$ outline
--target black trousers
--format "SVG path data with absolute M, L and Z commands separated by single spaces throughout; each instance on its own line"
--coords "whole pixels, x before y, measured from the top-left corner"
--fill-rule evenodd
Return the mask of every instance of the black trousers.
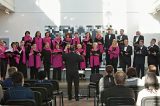
M 111 64 L 110 61 L 110 57 L 108 53 L 108 50 L 106 53 L 106 66 Z
M 123 65 L 123 59 L 122 55 L 119 55 L 119 67 L 122 67 Z
M 24 78 L 27 78 L 27 67 L 25 63 L 24 65 L 21 61 L 18 66 L 18 71 L 22 72 L 24 76 Z
M 5 59 L 1 58 L 0 61 L 0 68 L 1 78 L 5 79 L 7 68 L 7 59 Z
M 79 78 L 78 69 L 77 72 L 74 72 L 70 71 L 70 73 L 68 69 L 66 72 L 67 85 L 68 89 L 68 99 L 71 100 L 72 98 L 72 82 L 74 82 L 75 92 L 75 99 L 76 99 L 80 98 L 78 97 L 79 91 Z
M 59 80 L 60 82 L 61 78 L 61 71 L 62 71 L 61 67 L 57 68 L 54 68 L 53 73 L 53 79 L 55 80 Z
M 48 63 L 45 63 L 44 61 L 44 70 L 46 73 L 48 79 L 50 79 L 50 65 L 52 64 Z
M 127 60 L 129 61 L 127 61 L 123 59 L 122 60 L 122 68 L 124 72 L 126 72 L 126 68 L 132 67 L 131 66 L 131 61 Z
M 112 58 L 110 61 L 110 65 L 112 65 L 114 69 L 115 74 L 117 71 L 118 58 L 119 57 L 116 58 Z
M 38 79 L 38 68 L 32 67 L 30 69 L 30 79 Z
M 91 68 L 91 74 L 99 73 L 99 66 L 95 66 Z
M 90 59 L 90 57 L 89 56 L 85 56 L 85 58 L 86 68 L 89 67 Z
M 138 77 L 142 78 L 144 75 L 144 64 L 135 64 L 137 72 Z M 140 73 L 141 71 L 141 75 L 140 77 Z

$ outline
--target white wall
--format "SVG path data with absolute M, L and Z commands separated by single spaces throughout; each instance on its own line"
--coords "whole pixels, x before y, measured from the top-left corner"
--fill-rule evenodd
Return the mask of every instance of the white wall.
M 47 25 L 106 25 L 110 22 L 113 26 L 114 29 L 115 27 L 118 31 L 120 28 L 124 28 L 127 35 L 129 35 L 129 38 L 132 39 L 134 34 L 136 30 L 142 30 L 146 40 L 145 41 L 147 45 L 148 43 L 153 36 L 150 36 L 152 31 L 148 31 L 149 28 L 153 28 L 155 26 L 155 22 L 157 27 L 158 26 L 155 20 L 152 26 L 146 24 L 150 19 L 151 23 L 153 19 L 151 17 L 146 21 L 145 22 L 145 17 L 143 17 L 145 13 L 140 13 L 139 11 L 141 6 L 136 4 L 141 0 L 15 0 L 15 13 L 12 13 L 8 15 L 1 11 L 0 12 L 0 37 L 9 37 L 11 42 L 12 41 L 19 41 L 23 35 L 26 30 L 30 31 L 32 36 L 34 36 L 35 31 L 40 30 L 44 35 L 44 26 Z M 155 38 L 160 39 L 159 33 L 157 30 L 153 30 L 156 31 Z M 111 12 L 110 16 L 107 16 L 108 12 Z M 159 17 L 156 17 L 156 20 L 158 20 Z M 143 20 L 143 22 L 139 21 Z M 155 29 L 159 27 L 154 28 Z M 146 32 L 144 31 L 147 30 Z

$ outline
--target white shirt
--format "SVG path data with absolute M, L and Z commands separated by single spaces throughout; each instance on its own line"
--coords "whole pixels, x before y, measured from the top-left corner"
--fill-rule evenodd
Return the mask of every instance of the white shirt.
M 139 106 L 141 106 L 141 101 L 144 97 L 153 96 L 160 96 L 160 90 L 159 88 L 156 92 L 155 90 L 153 91 L 152 92 L 146 89 L 141 90 L 138 94 L 137 101 L 136 105 Z
M 125 46 L 124 49 L 125 52 L 127 50 L 127 46 Z
M 109 37 L 110 40 L 111 35 L 108 35 Z
M 136 42 L 137 42 L 139 38 L 139 34 L 137 37 L 136 35 Z

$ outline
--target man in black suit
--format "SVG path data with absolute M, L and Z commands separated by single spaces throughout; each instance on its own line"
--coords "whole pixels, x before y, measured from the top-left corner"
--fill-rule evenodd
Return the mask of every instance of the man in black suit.
M 134 36 L 133 41 L 134 50 L 137 46 L 138 46 L 140 41 L 144 41 L 144 36 L 140 34 L 142 33 L 140 31 L 136 31 L 136 36 Z M 133 63 L 133 67 L 135 67 L 135 55 L 134 53 Z
M 156 74 L 159 75 L 158 68 L 158 64 L 159 66 L 158 61 L 158 57 L 157 59 L 159 51 L 159 47 L 154 43 L 156 43 L 156 39 L 153 38 L 150 43 L 150 46 L 148 48 L 148 66 L 151 65 L 155 65 L 157 69 Z
M 117 36 L 117 40 L 120 50 L 122 47 L 123 45 L 124 47 L 124 40 L 126 40 L 127 39 L 128 41 L 128 36 L 124 34 L 124 29 L 120 29 L 120 35 Z M 122 63 L 123 65 L 122 60 L 122 55 L 120 53 L 119 58 L 119 67 L 122 67 Z
M 158 61 L 159 65 L 159 72 L 160 70 L 160 40 L 158 43 L 159 51 L 157 57 L 158 55 L 158 59 L 159 63 Z
M 126 74 L 122 71 L 117 71 L 115 74 L 114 78 L 116 86 L 110 88 L 104 89 L 105 90 L 101 92 L 102 97 L 101 95 L 101 101 L 102 103 L 106 102 L 107 98 L 112 97 L 130 97 L 135 98 L 135 95 L 133 90 L 132 89 L 125 86 L 124 86 L 126 78 Z
M 136 46 L 135 50 L 134 48 L 135 60 L 135 64 L 138 77 L 140 77 L 140 70 L 141 72 L 141 79 L 144 75 L 144 68 L 145 60 L 145 56 L 147 56 L 148 52 L 147 53 L 147 48 L 148 47 L 144 46 L 144 42 L 142 41 L 140 41 L 138 46 Z
M 132 50 L 132 46 L 128 45 L 128 40 L 126 40 L 128 39 L 124 40 L 124 44 L 121 48 L 122 64 L 122 68 L 125 73 L 126 71 L 126 66 L 128 69 L 131 65 L 131 60 Z
M 79 63 L 83 61 L 82 55 L 81 57 L 79 52 L 79 54 L 78 54 L 74 52 L 74 48 L 72 47 L 70 48 L 71 52 L 66 54 L 63 54 L 63 61 L 65 62 L 66 72 L 66 77 L 68 89 L 68 99 L 71 100 L 72 98 L 72 82 L 74 82 L 75 90 L 75 98 L 77 102 L 79 99 L 78 95 L 79 93 L 79 72 L 78 74 Z
M 112 33 L 112 29 L 110 28 L 107 29 L 108 32 L 105 37 L 105 43 L 104 47 L 106 51 L 106 65 L 110 65 L 110 60 L 108 52 L 108 50 L 112 43 L 113 39 L 115 39 L 115 34 Z

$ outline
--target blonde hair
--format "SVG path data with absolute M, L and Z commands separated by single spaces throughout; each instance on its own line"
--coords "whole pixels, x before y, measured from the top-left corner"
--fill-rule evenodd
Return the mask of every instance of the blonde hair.
M 112 47 L 117 47 L 118 45 L 117 40 L 115 39 L 113 39 L 112 43 Z

